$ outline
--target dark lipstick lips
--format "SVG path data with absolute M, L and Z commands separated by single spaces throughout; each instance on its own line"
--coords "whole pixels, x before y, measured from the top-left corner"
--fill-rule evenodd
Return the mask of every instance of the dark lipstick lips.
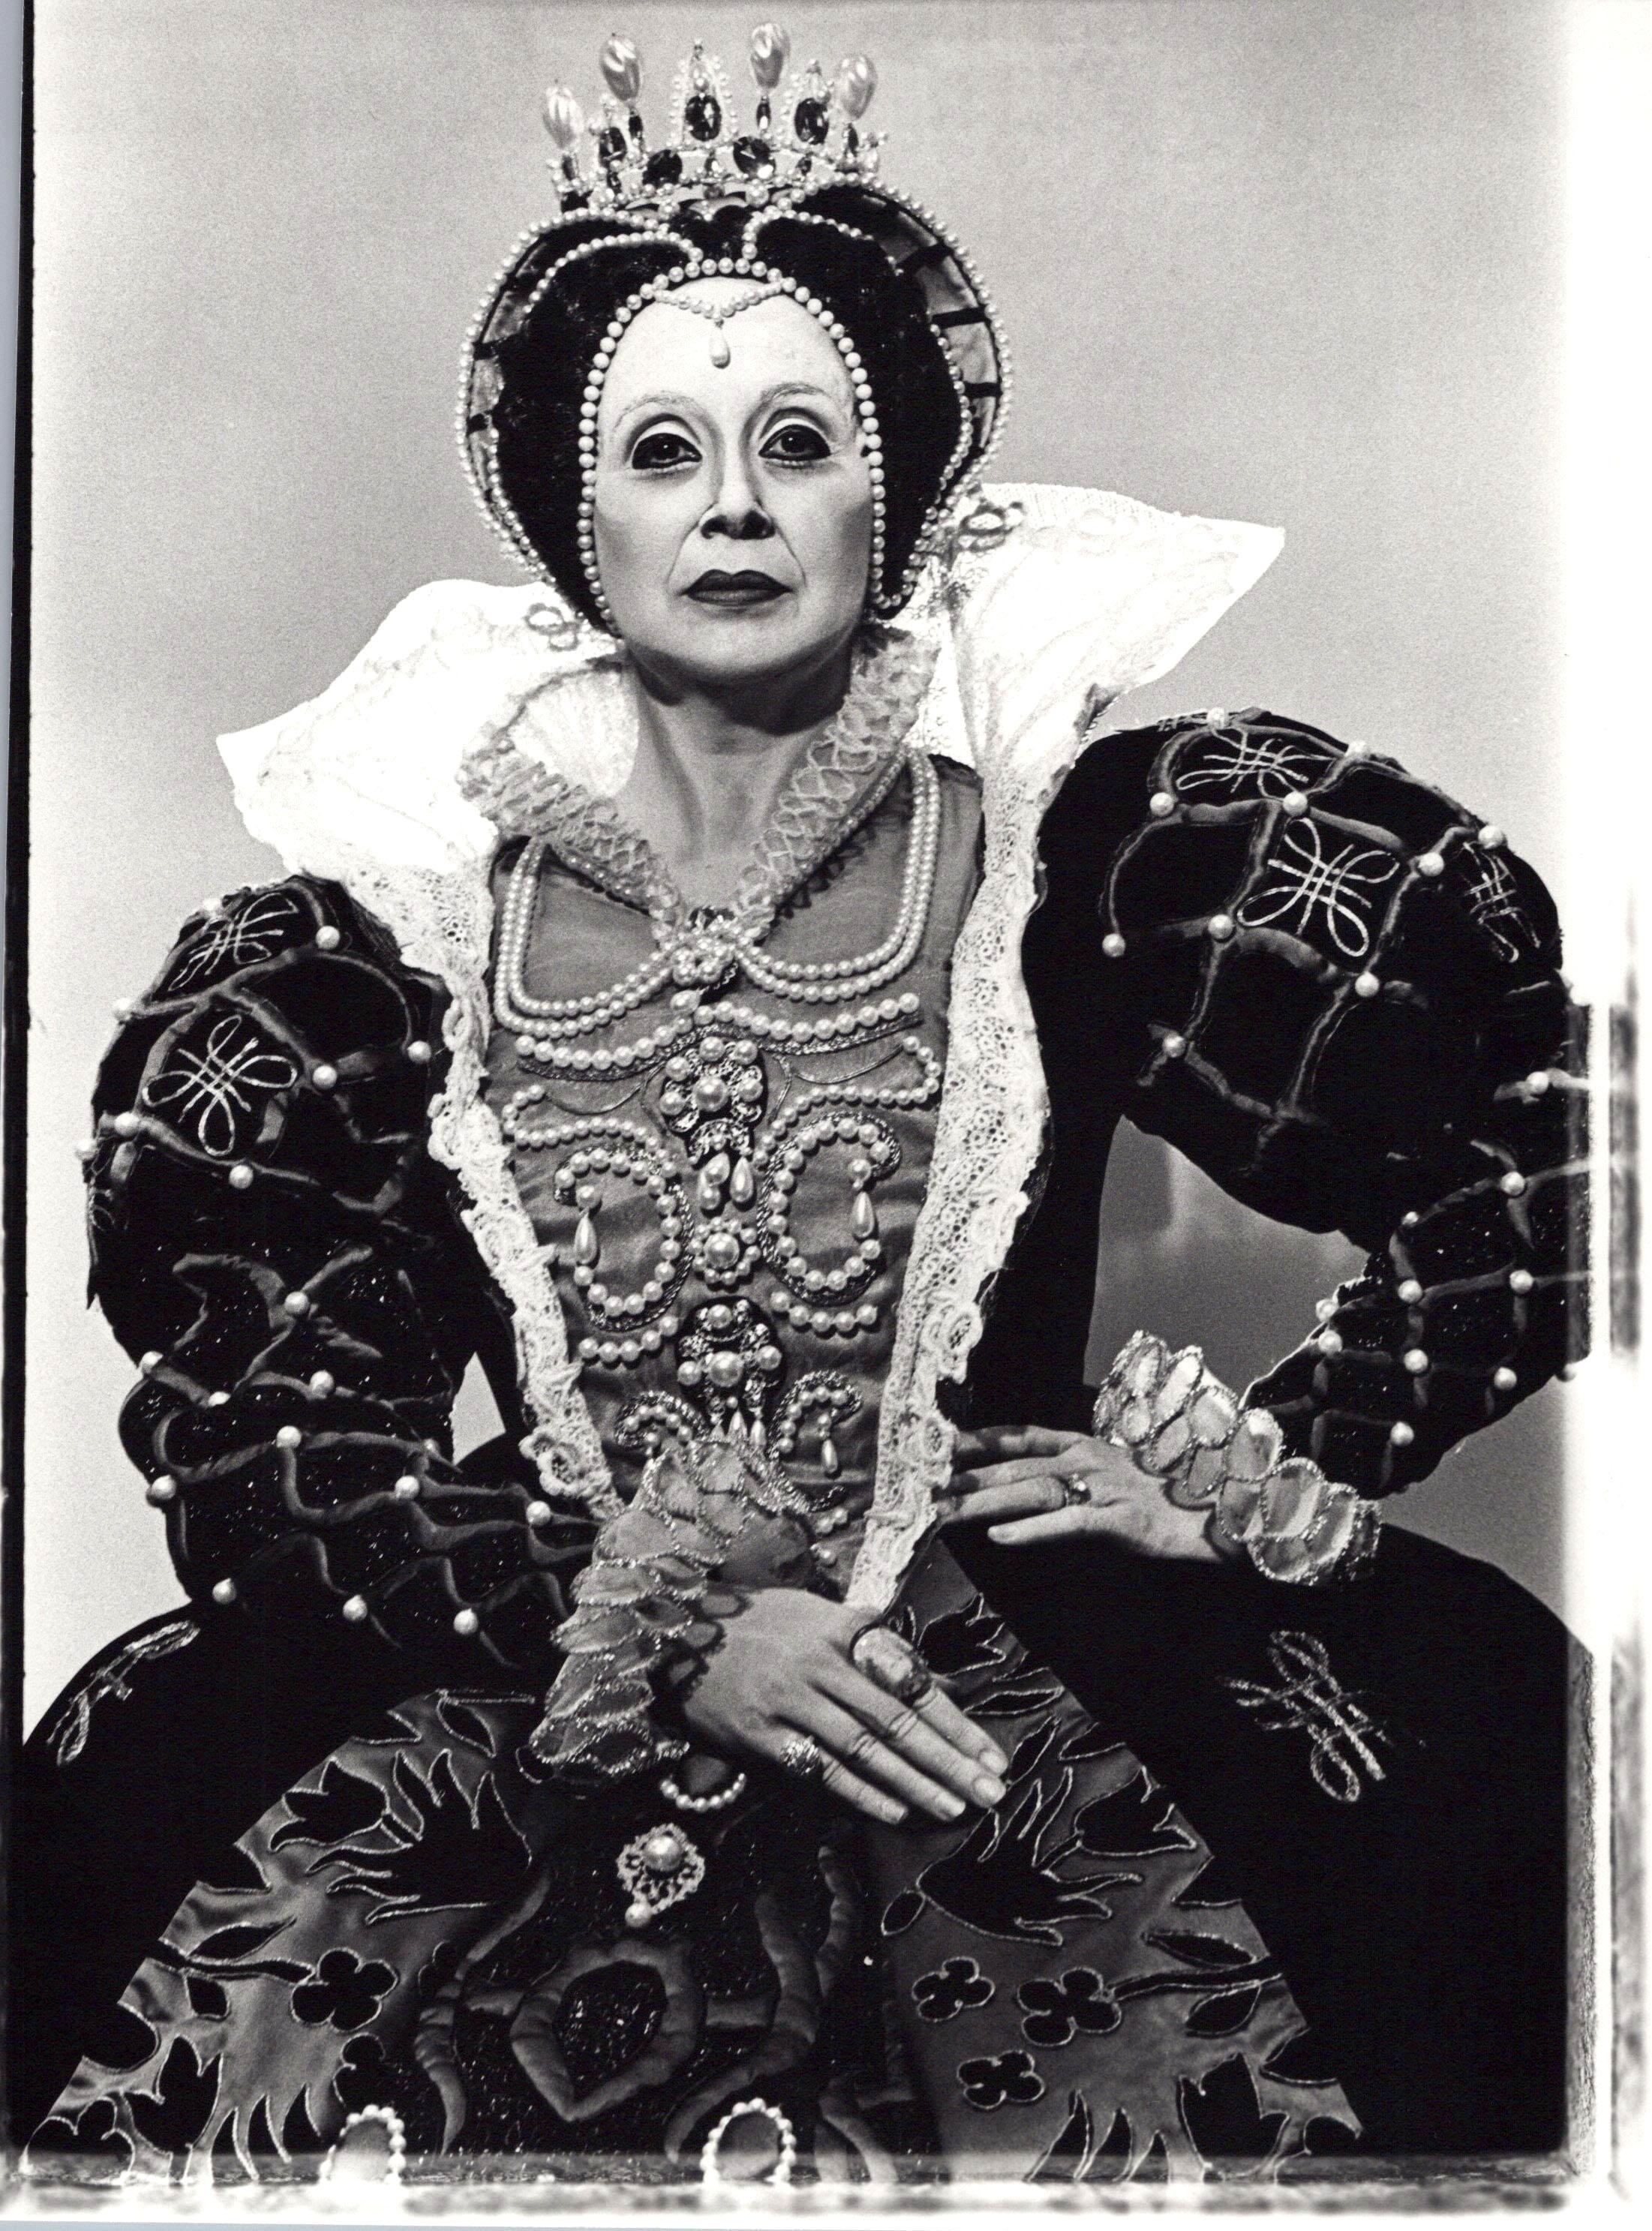
M 752 569 L 732 573 L 712 569 L 701 576 L 685 592 L 695 600 L 718 605 L 742 607 L 766 604 L 787 592 L 783 585 L 765 573 Z

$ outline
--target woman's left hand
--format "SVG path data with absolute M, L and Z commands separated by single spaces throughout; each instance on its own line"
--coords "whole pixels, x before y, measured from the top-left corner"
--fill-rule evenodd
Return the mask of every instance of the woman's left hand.
M 988 1539 L 1005 1545 L 1036 1544 L 1084 1536 L 1107 1536 L 1146 1556 L 1214 1562 L 1220 1555 L 1207 1536 L 1207 1510 L 1180 1509 L 1168 1499 L 1163 1481 L 1138 1468 L 1126 1450 L 1080 1433 L 1031 1426 L 988 1428 L 957 1437 L 953 1479 L 943 1502 L 944 1524 L 988 1522 Z

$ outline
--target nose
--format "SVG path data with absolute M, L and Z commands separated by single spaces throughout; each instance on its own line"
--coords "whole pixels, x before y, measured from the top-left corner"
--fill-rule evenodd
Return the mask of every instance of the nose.
M 744 456 L 735 448 L 726 456 L 715 498 L 698 524 L 702 537 L 722 536 L 734 540 L 762 540 L 772 537 L 777 530 L 761 500 Z

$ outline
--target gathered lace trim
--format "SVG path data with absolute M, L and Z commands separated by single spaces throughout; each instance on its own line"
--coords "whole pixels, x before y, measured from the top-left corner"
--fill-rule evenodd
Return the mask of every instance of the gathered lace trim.
M 781 906 L 874 812 L 899 773 L 904 743 L 925 700 L 936 664 L 936 646 L 894 630 L 866 630 L 856 647 L 851 686 L 838 713 L 812 740 L 786 783 L 741 877 L 729 910 L 737 922 L 766 925 Z M 685 922 L 692 911 L 649 841 L 626 821 L 612 800 L 550 768 L 522 749 L 506 731 L 468 752 L 458 770 L 460 792 L 507 837 L 547 834 L 560 856 L 608 892 L 672 927 Z
M 679 1437 L 648 1460 L 634 1501 L 603 1526 L 587 1567 L 573 1585 L 577 1607 L 555 1636 L 565 1655 L 529 1744 L 551 1772 L 591 1782 L 613 1781 L 668 1764 L 690 1747 L 657 1718 L 660 1682 L 668 1678 L 678 1700 L 722 1639 L 723 1620 L 745 1602 L 745 1594 L 716 1579 L 751 1520 L 804 1512 L 807 1506 L 777 1466 L 740 1442 Z
M 1037 832 L 1058 788 L 1114 698 L 1167 672 L 1273 559 L 1277 536 L 1235 523 L 1169 515 L 1107 492 L 1026 484 L 989 490 L 959 516 L 931 578 L 929 611 L 922 601 L 907 614 L 915 629 L 943 614 L 948 656 L 913 744 L 931 749 L 959 734 L 981 779 L 985 850 L 982 880 L 954 951 L 947 1065 L 923 1204 L 916 1224 L 882 1402 L 874 1501 L 846 1595 L 850 1603 L 881 1610 L 892 1601 L 950 1472 L 955 1430 L 938 1407 L 940 1380 L 962 1382 L 982 1329 L 981 1300 L 1007 1258 L 1042 1143 L 1049 1102 L 1035 1024 L 1020 964 L 1024 932 L 1036 898 Z
M 1032 1014 L 1020 973 L 1020 938 L 1033 901 L 1037 825 L 1060 778 L 1088 736 L 1078 708 L 1098 706 L 1165 673 L 1271 562 L 1279 540 L 1269 529 L 1168 514 L 1103 491 L 1019 485 L 974 493 L 903 624 L 940 655 L 909 747 L 962 760 L 981 773 L 987 833 L 986 874 L 955 954 L 949 1065 L 926 1199 L 916 1226 L 880 1426 L 876 1497 L 850 1594 L 877 1607 L 891 1600 L 948 1474 L 953 1436 L 935 1404 L 939 1377 L 961 1378 L 981 1329 L 980 1297 L 1007 1255 L 1041 1141 L 1046 1102 Z M 546 592 L 439 582 L 411 595 L 328 691 L 275 722 L 220 740 L 250 833 L 278 849 L 291 870 L 337 877 L 395 934 L 409 962 L 442 978 L 455 995 L 445 1025 L 453 1067 L 432 1116 L 431 1152 L 460 1178 L 477 1248 L 511 1304 L 535 1462 L 548 1491 L 617 1510 L 599 1436 L 569 1362 L 563 1314 L 483 1092 L 494 829 L 455 780 L 470 740 L 507 736 L 522 721 L 549 755 L 619 784 L 625 759 L 611 650 L 538 625 Z
M 981 1298 L 1006 1260 L 1028 1196 L 1047 1110 L 1047 1090 L 1033 1013 L 1020 969 L 1021 939 L 1034 899 L 1037 830 L 1068 759 L 1040 779 L 988 778 L 984 786 L 985 863 L 981 884 L 953 953 L 946 1069 L 924 1199 L 913 1234 L 880 1414 L 874 1503 L 846 1596 L 849 1602 L 882 1610 L 891 1602 L 950 1472 L 955 1432 L 937 1405 L 940 1380 L 962 1382 L 982 1329 Z M 1084 740 L 1075 722 L 1071 757 Z

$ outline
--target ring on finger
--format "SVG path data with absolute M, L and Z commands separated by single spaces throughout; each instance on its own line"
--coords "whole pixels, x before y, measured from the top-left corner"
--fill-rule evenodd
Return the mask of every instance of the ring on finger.
M 900 1704 L 911 1709 L 930 1697 L 936 1685 L 933 1675 L 914 1649 L 888 1626 L 877 1622 L 861 1629 L 851 1644 L 850 1659 L 855 1668 Z
M 825 1754 L 818 1742 L 807 1735 L 794 1733 L 787 1736 L 781 1748 L 779 1758 L 782 1769 L 801 1779 L 816 1781 L 824 1775 L 827 1762 Z
M 1061 1492 L 1061 1507 L 1068 1508 L 1090 1503 L 1092 1497 L 1088 1481 L 1084 1475 L 1058 1471 L 1054 1476 Z

